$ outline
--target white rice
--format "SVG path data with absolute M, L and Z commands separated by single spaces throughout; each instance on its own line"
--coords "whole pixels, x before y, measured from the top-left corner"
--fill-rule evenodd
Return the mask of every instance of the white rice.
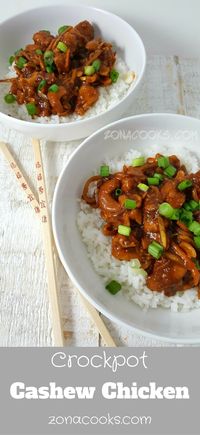
M 96 272 L 102 277 L 104 284 L 106 284 L 113 279 L 121 283 L 124 295 L 144 309 L 162 307 L 171 309 L 174 312 L 180 311 L 185 312 L 195 308 L 200 308 L 200 301 L 197 295 L 197 291 L 195 288 L 182 292 L 177 292 L 173 297 L 167 297 L 163 293 L 152 291 L 146 286 L 146 280 L 143 269 L 135 269 L 131 266 L 131 262 L 125 261 L 120 261 L 114 258 L 111 254 L 111 237 L 104 236 L 101 231 L 101 227 L 104 222 L 100 216 L 100 210 L 92 208 L 83 201 L 80 201 L 80 210 L 77 217 L 77 224 L 83 240 L 87 248 L 88 255 Z M 132 159 L 141 155 L 138 151 L 130 150 L 129 152 L 112 160 L 106 159 L 99 164 L 108 164 L 112 172 L 120 170 L 124 164 L 130 164 Z M 197 156 L 186 149 L 181 148 L 179 152 L 176 147 L 176 154 L 187 167 L 188 171 L 195 172 L 199 169 L 200 163 Z M 171 146 L 159 147 L 159 151 L 169 155 L 175 153 L 172 145 Z M 154 155 L 158 150 L 158 145 L 148 147 L 148 154 L 146 157 Z
M 133 82 L 133 77 L 131 81 L 131 73 L 129 76 L 129 71 L 127 66 L 123 59 L 118 56 L 117 57 L 115 65 L 115 69 L 119 72 L 119 77 L 116 83 L 114 83 L 110 86 L 104 87 L 99 87 L 99 93 L 100 95 L 98 100 L 82 117 L 74 113 L 68 116 L 64 116 L 52 115 L 49 117 L 36 117 L 33 119 L 28 113 L 25 105 L 18 105 L 17 103 L 11 104 L 6 104 L 4 101 L 4 96 L 9 90 L 9 84 L 1 84 L 0 89 L 0 111 L 15 118 L 20 119 L 31 122 L 46 123 L 53 123 L 57 124 L 60 123 L 73 122 L 79 120 L 87 119 L 105 112 L 107 110 L 116 105 L 125 95 Z M 16 73 L 13 65 L 9 68 L 9 72 L 6 77 L 8 78 L 15 77 Z M 134 73 L 132 76 L 134 77 Z

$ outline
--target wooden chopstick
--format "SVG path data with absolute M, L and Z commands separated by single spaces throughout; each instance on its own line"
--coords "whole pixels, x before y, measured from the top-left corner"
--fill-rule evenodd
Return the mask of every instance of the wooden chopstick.
M 35 213 L 40 217 L 40 206 L 26 179 L 18 165 L 9 150 L 7 146 L 4 142 L 0 142 L 0 147 L 12 170 L 16 176 L 21 188 L 23 189 Z M 79 292 L 79 295 L 83 304 L 88 312 L 93 322 L 96 326 L 99 332 L 105 343 L 109 347 L 116 347 L 116 345 L 106 326 L 98 312 Z M 26 189 L 25 187 L 26 184 Z
M 52 320 L 53 331 L 54 337 L 54 344 L 57 346 L 64 346 L 64 339 L 61 318 L 58 295 L 56 272 L 54 259 L 53 248 L 53 243 L 51 227 L 51 223 L 49 214 L 46 187 L 44 170 L 42 157 L 41 153 L 40 142 L 39 140 L 33 139 L 32 141 L 35 159 L 35 163 L 37 183 L 39 199 L 40 214 L 40 218 L 42 230 L 43 237 L 44 249 L 46 260 L 46 265 L 48 281 L 49 299 L 51 308 Z

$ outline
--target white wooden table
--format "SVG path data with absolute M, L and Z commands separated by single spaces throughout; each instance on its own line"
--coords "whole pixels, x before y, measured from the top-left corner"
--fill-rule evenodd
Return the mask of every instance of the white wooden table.
M 44 256 L 40 226 L 30 206 L 26 201 L 24 194 L 18 187 L 15 179 L 2 155 L 0 155 L 0 346 L 49 346 L 53 345 L 47 291 Z M 138 99 L 125 115 L 153 112 L 170 112 L 190 115 L 200 118 L 200 59 L 189 59 L 170 56 L 149 56 L 145 83 Z M 66 345 L 83 346 L 100 346 L 104 345 L 89 318 L 80 300 L 76 290 L 68 278 L 61 264 L 59 264 L 59 281 Z M 51 203 L 55 185 L 59 174 L 71 153 L 81 141 L 60 143 L 43 143 L 42 147 L 46 171 L 49 199 Z M 30 178 L 30 182 L 34 187 L 34 175 L 33 154 L 30 139 L 12 130 L 8 131 L 1 124 L 0 129 L 0 138 L 9 143 L 17 160 Z M 105 322 L 117 344 L 124 346 L 165 346 L 164 342 L 150 339 L 132 332 L 129 328 L 118 326 L 104 317 Z

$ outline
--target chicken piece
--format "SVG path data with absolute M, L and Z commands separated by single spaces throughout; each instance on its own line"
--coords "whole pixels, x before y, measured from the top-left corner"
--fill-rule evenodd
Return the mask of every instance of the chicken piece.
M 86 20 L 85 20 L 79 23 L 75 26 L 75 29 L 79 31 L 81 35 L 83 35 L 87 42 L 93 39 L 94 37 L 94 29 L 92 25 Z
M 70 54 L 72 55 L 79 49 L 86 46 L 84 45 L 94 37 L 94 31 L 93 26 L 86 20 L 81 22 L 74 27 L 72 27 L 68 30 L 62 33 L 60 37 L 59 36 L 59 40 L 65 43 L 70 50 Z M 56 47 L 58 41 L 55 41 L 57 42 L 53 45 L 53 49 L 55 44 Z
M 59 86 L 59 88 L 57 92 L 55 92 L 49 91 L 47 95 L 51 106 L 52 108 L 52 113 L 60 115 L 64 115 L 64 108 L 61 102 L 61 98 L 66 95 L 67 92 L 64 86 Z
M 176 186 L 178 184 L 176 180 L 168 180 L 164 181 L 162 186 L 161 189 L 162 200 L 168 202 L 171 206 L 175 208 L 179 208 L 182 207 L 182 206 L 185 201 L 185 195 L 184 193 L 179 191 Z
M 51 42 L 54 38 L 55 37 L 48 32 L 44 30 L 40 30 L 42 31 L 36 32 L 33 36 L 33 40 L 38 47 L 43 51 L 45 51 Z
M 90 40 L 86 45 L 86 49 L 90 51 L 95 51 L 99 46 L 102 42 L 101 38 L 97 38 Z
M 133 234 L 132 234 L 128 237 L 118 234 L 117 234 L 112 237 L 112 255 L 119 260 L 124 260 L 128 261 L 135 258 L 138 258 L 138 249 L 136 249 L 136 247 L 138 243 Z
M 182 290 L 183 279 L 186 274 L 187 270 L 183 265 L 177 263 L 166 257 L 163 257 L 159 260 L 155 261 L 152 273 L 148 276 L 147 281 L 147 285 L 152 291 L 156 291 L 160 292 L 164 291 L 165 296 L 170 296 L 174 295 L 177 291 Z
M 149 233 L 157 233 L 160 231 L 159 226 L 158 218 L 159 214 L 158 209 L 160 203 L 162 202 L 160 192 L 158 188 L 154 186 L 151 186 L 151 187 L 148 191 L 146 196 L 144 200 L 143 214 L 143 218 L 144 232 Z
M 89 85 L 82 85 L 79 90 L 77 101 L 76 105 L 75 110 L 76 113 L 82 116 L 98 99 L 99 97 L 99 90 Z
M 192 174 L 188 177 L 192 180 L 193 184 L 193 192 L 192 192 L 194 200 L 198 201 L 200 198 L 200 170 L 195 173 Z

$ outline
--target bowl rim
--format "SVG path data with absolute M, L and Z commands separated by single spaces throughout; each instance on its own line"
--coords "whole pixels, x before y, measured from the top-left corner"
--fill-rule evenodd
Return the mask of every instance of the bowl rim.
M 94 10 L 96 11 L 112 17 L 112 16 L 117 17 L 117 19 L 125 24 L 134 34 L 140 45 L 140 50 L 142 55 L 143 63 L 141 72 L 139 76 L 137 76 L 135 83 L 133 82 L 132 86 L 119 102 L 115 103 L 112 107 L 101 113 L 93 116 L 89 118 L 72 121 L 68 122 L 56 123 L 48 124 L 48 123 L 28 121 L 13 117 L 8 115 L 1 111 L 0 112 L 0 118 L 8 120 L 13 120 L 17 123 L 22 126 L 33 127 L 33 125 L 37 128 L 52 129 L 56 127 L 63 128 L 69 127 L 80 126 L 84 127 L 84 125 L 90 121 L 94 121 L 101 118 L 104 115 L 111 112 L 114 109 L 122 104 L 135 90 L 140 84 L 144 76 L 146 68 L 147 58 L 145 47 L 143 41 L 137 31 L 125 20 L 118 15 L 106 10 L 87 5 L 83 5 L 78 3 L 72 4 L 65 4 L 61 3 L 57 5 L 42 6 L 28 9 L 20 13 L 16 14 L 1 22 L 0 23 L 0 27 L 5 24 L 19 17 L 24 16 L 28 13 L 35 12 L 47 9 L 52 9 L 62 7 L 69 8 L 73 8 L 76 6 L 86 10 Z
M 58 193 L 63 176 L 68 166 L 75 155 L 79 153 L 79 150 L 83 148 L 87 142 L 106 129 L 117 125 L 124 121 L 128 121 L 134 119 L 145 118 L 158 117 L 162 118 L 167 117 L 174 119 L 186 118 L 190 121 L 195 121 L 200 124 L 200 120 L 194 117 L 181 114 L 160 112 L 153 113 L 148 113 L 130 116 L 120 119 L 109 124 L 99 129 L 95 132 L 82 141 L 80 145 L 73 151 L 64 167 L 61 172 L 58 178 L 54 192 L 52 206 L 52 221 L 53 233 L 58 253 L 65 270 L 72 282 L 81 294 L 99 311 L 109 319 L 114 322 L 120 325 L 128 327 L 136 334 L 143 334 L 143 336 L 153 339 L 160 340 L 167 343 L 184 345 L 200 344 L 200 338 L 180 338 L 175 336 L 173 337 L 164 336 L 161 334 L 148 331 L 142 328 L 138 328 L 126 322 L 120 318 L 109 312 L 109 309 L 102 307 L 101 303 L 96 302 L 87 292 L 84 288 L 82 288 L 68 266 L 67 262 L 60 248 L 59 239 L 57 230 L 56 219 L 56 205 Z M 184 313 L 178 313 L 181 315 Z

